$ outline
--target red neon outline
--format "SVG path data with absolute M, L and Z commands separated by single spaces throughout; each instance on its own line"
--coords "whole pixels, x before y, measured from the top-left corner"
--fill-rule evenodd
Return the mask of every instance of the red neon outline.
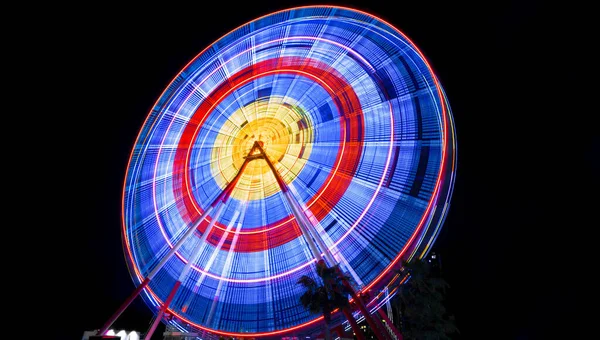
M 342 145 L 336 156 L 336 166 L 316 193 L 307 203 L 310 210 L 319 220 L 323 218 L 344 194 L 359 163 L 362 152 L 362 148 L 350 148 L 344 153 L 345 145 L 359 144 L 363 131 L 364 123 L 359 99 L 352 88 L 342 77 L 322 63 L 311 59 L 292 57 L 286 57 L 275 59 L 270 59 L 257 63 L 239 71 L 212 92 L 210 97 L 199 106 L 182 133 L 173 162 L 173 182 L 174 194 L 181 216 L 191 223 L 199 218 L 201 209 L 191 192 L 191 186 L 188 169 L 191 156 L 190 150 L 197 137 L 198 132 L 205 120 L 218 105 L 234 90 L 255 79 L 272 74 L 298 74 L 321 84 L 333 99 L 341 115 L 346 118 L 340 130 L 340 138 Z M 284 244 L 300 236 L 298 229 L 292 227 L 293 215 L 254 230 L 271 230 L 265 233 L 240 235 L 236 252 L 247 252 L 264 251 L 264 241 L 268 239 L 270 248 Z M 212 231 L 218 239 L 224 233 L 223 226 Z M 204 220 L 197 229 L 202 232 L 208 223 Z M 288 226 L 277 230 L 272 229 L 273 225 Z M 279 233 L 279 238 L 271 238 L 269 233 Z M 217 242 L 208 237 L 207 241 L 214 245 Z M 228 250 L 227 241 L 223 249 Z M 330 186 L 337 189 L 328 190 Z M 228 235 L 228 240 L 234 236 Z

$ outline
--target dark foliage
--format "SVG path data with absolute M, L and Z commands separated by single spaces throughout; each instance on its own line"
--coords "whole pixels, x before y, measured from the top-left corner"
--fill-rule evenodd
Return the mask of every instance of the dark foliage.
M 453 316 L 448 314 L 444 305 L 444 299 L 446 291 L 449 287 L 448 283 L 438 274 L 434 273 L 430 263 L 425 260 L 416 260 L 409 263 L 405 261 L 401 274 L 409 276 L 407 281 L 400 287 L 394 301 L 397 308 L 400 312 L 400 327 L 405 339 L 436 340 L 451 339 L 450 335 L 458 333 Z

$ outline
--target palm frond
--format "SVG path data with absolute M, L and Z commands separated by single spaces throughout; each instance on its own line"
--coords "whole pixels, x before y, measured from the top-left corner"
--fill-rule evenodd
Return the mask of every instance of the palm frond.
M 302 285 L 304 287 L 309 289 L 313 291 L 316 290 L 317 284 L 314 280 L 314 279 L 309 276 L 305 275 L 303 275 L 298 279 L 297 283 Z

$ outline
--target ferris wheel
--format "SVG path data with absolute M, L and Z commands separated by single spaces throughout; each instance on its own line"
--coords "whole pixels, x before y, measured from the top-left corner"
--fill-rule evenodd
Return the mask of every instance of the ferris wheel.
M 195 56 L 165 89 L 147 116 L 132 150 L 124 184 L 122 206 L 122 238 L 128 266 L 137 289 L 100 331 L 105 331 L 138 294 L 157 315 L 151 334 L 161 320 L 184 331 L 202 331 L 229 336 L 262 337 L 302 334 L 322 322 L 322 316 L 311 314 L 298 302 L 304 289 L 296 283 L 304 275 L 318 279 L 316 269 L 319 261 L 330 266 L 338 265 L 356 294 L 371 292 L 371 300 L 360 303 L 362 315 L 374 312 L 384 304 L 402 261 L 424 256 L 434 243 L 447 212 L 454 182 L 456 154 L 455 135 L 451 111 L 444 90 L 422 52 L 406 35 L 382 19 L 355 9 L 331 6 L 308 6 L 280 11 L 258 18 L 231 31 Z

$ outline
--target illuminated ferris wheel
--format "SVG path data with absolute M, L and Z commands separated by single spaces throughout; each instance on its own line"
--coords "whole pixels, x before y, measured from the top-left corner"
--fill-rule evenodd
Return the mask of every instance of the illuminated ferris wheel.
M 298 301 L 304 290 L 296 282 L 304 275 L 318 279 L 315 272 L 318 260 L 338 267 L 348 276 L 356 293 L 372 291 L 372 297 L 359 312 L 374 312 L 390 297 L 380 293 L 389 286 L 403 260 L 424 256 L 433 244 L 446 215 L 453 186 L 456 154 L 453 120 L 445 93 L 425 57 L 408 37 L 386 22 L 370 14 L 347 8 L 328 6 L 315 6 L 290 9 L 266 15 L 235 29 L 199 53 L 164 90 L 143 124 L 130 158 L 123 190 L 123 243 L 129 270 L 138 289 L 103 328 L 104 332 L 138 293 L 161 320 L 166 311 L 171 317 L 166 322 L 184 331 L 196 330 L 231 336 L 263 337 L 299 334 L 323 321 L 319 315 L 310 314 Z

